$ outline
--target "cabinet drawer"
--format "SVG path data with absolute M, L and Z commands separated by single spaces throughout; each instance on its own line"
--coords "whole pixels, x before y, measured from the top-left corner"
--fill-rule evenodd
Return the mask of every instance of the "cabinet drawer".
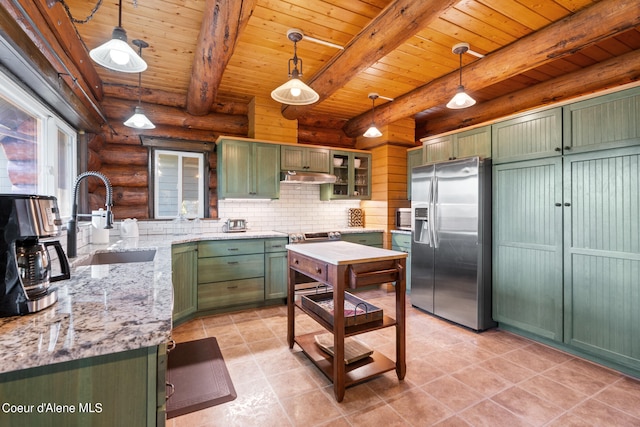
M 398 247 L 406 250 L 411 248 L 411 235 L 400 234 L 392 233 L 392 246 L 394 247 Z
M 264 255 L 262 254 L 230 256 L 210 258 L 200 258 L 198 264 L 198 283 L 218 282 L 232 280 L 264 276 Z
M 198 287 L 198 310 L 202 310 L 227 307 L 230 306 L 262 301 L 264 300 L 264 278 L 258 278 L 201 284 Z
M 198 258 L 225 256 L 229 255 L 260 254 L 264 253 L 264 244 L 262 239 L 247 239 L 243 240 L 226 240 L 202 242 L 198 244 Z
M 265 241 L 264 249 L 266 253 L 273 252 L 282 252 L 286 251 L 285 245 L 286 246 L 288 242 L 288 238 L 283 238 L 281 239 L 270 239 Z
M 371 233 L 356 233 L 342 234 L 342 240 L 346 241 L 370 246 L 381 247 L 383 246 L 383 238 L 382 233 L 376 232 Z
M 327 276 L 328 264 L 307 257 L 299 254 L 290 252 L 289 255 L 289 266 L 311 278 L 321 281 L 326 282 L 328 275 Z

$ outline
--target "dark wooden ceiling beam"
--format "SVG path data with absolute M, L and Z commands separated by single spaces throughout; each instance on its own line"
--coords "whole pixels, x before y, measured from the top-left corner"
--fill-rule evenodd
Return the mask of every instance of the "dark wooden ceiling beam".
M 555 23 L 464 67 L 463 72 L 463 85 L 470 92 L 499 82 L 549 62 L 572 54 L 599 41 L 637 26 L 640 22 L 640 3 L 636 0 L 602 0 L 587 8 Z M 420 112 L 433 107 L 445 104 L 455 93 L 459 76 L 457 72 L 437 79 L 393 100 L 375 109 L 375 122 L 379 127 L 406 117 L 411 117 Z M 353 137 L 362 134 L 372 121 L 372 112 L 367 112 L 348 121 L 344 128 L 346 134 Z M 585 83 L 581 81 L 575 81 L 574 85 L 578 88 Z
M 448 9 L 457 4 L 459 0 L 436 0 L 426 1 L 404 0 L 396 0 L 391 3 L 350 41 L 341 52 L 336 55 L 307 82 L 320 96 L 319 103 L 340 89 L 357 74 L 367 69 L 440 16 Z M 288 119 L 295 119 L 312 109 L 314 105 L 302 106 L 283 105 L 282 110 L 283 116 Z
M 424 130 L 425 136 L 440 134 L 455 129 L 484 123 L 496 118 L 540 107 L 554 103 L 626 84 L 640 81 L 640 49 L 626 54 L 556 78 L 543 82 L 531 87 L 478 104 L 473 109 L 463 110 L 449 110 L 446 114 L 435 116 L 427 122 Z
M 195 53 L 190 82 L 187 94 L 186 109 L 191 115 L 202 115 L 207 114 L 216 98 L 219 86 L 225 69 L 232 55 L 239 36 L 246 25 L 254 9 L 256 0 L 207 0 Z

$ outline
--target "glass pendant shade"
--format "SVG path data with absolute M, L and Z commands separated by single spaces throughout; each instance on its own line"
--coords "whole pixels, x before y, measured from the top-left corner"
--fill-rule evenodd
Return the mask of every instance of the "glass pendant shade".
M 454 109 L 462 109 L 473 106 L 477 102 L 464 91 L 464 86 L 460 85 L 457 90 L 457 92 L 451 100 L 446 104 L 447 108 Z
M 95 62 L 104 67 L 116 71 L 130 73 L 137 73 L 147 70 L 147 63 L 128 45 L 126 33 L 122 27 L 115 27 L 112 34 L 112 39 L 105 43 L 95 48 L 90 51 L 90 56 Z
M 371 125 L 363 135 L 365 137 L 370 138 L 374 138 L 382 136 L 382 134 L 373 123 Z
M 271 97 L 280 103 L 292 105 L 307 105 L 315 103 L 319 100 L 319 95 L 314 90 L 299 79 L 295 69 L 292 76 L 288 81 L 271 92 Z
M 145 116 L 140 105 L 135 107 L 134 115 L 129 118 L 123 125 L 133 128 L 140 129 L 155 129 L 155 125 Z

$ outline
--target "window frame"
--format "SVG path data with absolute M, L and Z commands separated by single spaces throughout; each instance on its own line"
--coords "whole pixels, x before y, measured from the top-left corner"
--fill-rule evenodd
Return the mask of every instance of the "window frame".
M 199 196 L 198 212 L 196 216 L 190 215 L 183 215 L 190 219 L 207 217 L 207 201 L 205 183 L 205 175 L 209 175 L 207 166 L 208 162 L 207 153 L 203 152 L 173 149 L 169 148 L 154 148 L 151 149 L 151 160 L 153 176 L 153 193 L 152 210 L 154 219 L 173 219 L 182 214 L 180 207 L 178 205 L 178 215 L 160 215 L 158 207 L 160 186 L 158 184 L 159 177 L 158 168 L 158 159 L 160 155 L 176 155 L 179 159 L 179 169 L 182 170 L 182 159 L 186 157 L 189 158 L 197 158 L 199 162 L 198 184 L 197 184 Z M 182 174 L 179 174 L 178 183 L 179 199 L 182 200 Z

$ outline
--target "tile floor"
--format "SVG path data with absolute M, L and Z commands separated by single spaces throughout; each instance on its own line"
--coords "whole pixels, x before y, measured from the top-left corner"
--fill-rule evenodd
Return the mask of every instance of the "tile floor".
M 457 426 L 640 426 L 640 381 L 570 355 L 503 331 L 491 330 L 478 334 L 433 317 L 409 306 L 407 310 L 407 373 L 403 383 L 391 372 L 347 389 L 342 403 L 334 400 L 332 385 L 306 358 L 296 345 L 291 351 L 286 343 L 286 306 L 280 306 L 201 318 L 179 326 L 174 330 L 174 338 L 179 342 L 213 336 L 217 338 L 238 395 L 234 401 L 168 420 L 168 427 L 225 426 L 279 426 Z M 395 358 L 394 327 L 357 336 L 360 340 L 391 358 Z M 390 313 L 394 312 L 394 294 L 380 289 L 358 295 Z M 296 334 L 320 330 L 314 321 L 299 312 L 296 316 Z

